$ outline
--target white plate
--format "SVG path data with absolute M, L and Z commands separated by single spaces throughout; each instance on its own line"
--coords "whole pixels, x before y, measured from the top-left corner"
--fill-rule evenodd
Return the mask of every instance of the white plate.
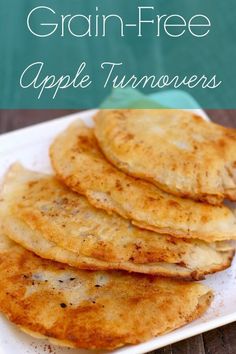
M 201 318 L 184 327 L 166 335 L 161 336 L 139 345 L 133 346 L 127 346 L 112 352 L 118 354 L 139 354 L 148 352 L 195 335 L 229 323 L 236 320 L 236 261 L 233 266 L 228 270 L 209 277 L 203 282 L 208 285 L 214 290 L 215 298 L 211 307 L 207 313 Z M 72 115 L 9 133 L 0 136 L 0 157 L 1 161 L 0 172 L 0 178 L 2 177 L 9 165 L 17 160 L 29 168 L 44 172 L 50 172 L 51 170 L 48 154 L 48 148 L 55 135 L 61 131 L 71 122 L 79 117 L 91 125 L 94 111 L 88 111 L 86 112 Z M 94 353 L 94 351 L 77 350 L 61 348 L 49 344 L 45 341 L 33 339 L 27 335 L 20 332 L 16 327 L 12 325 L 2 316 L 0 318 L 0 354 L 48 354 L 85 354 Z M 197 111 L 205 118 L 207 117 L 202 110 Z M 99 354 L 106 353 L 103 351 L 98 351 Z

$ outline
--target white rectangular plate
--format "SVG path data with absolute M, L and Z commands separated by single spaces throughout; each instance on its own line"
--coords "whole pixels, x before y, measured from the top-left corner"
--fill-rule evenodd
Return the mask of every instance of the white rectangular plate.
M 233 266 L 228 270 L 209 277 L 203 282 L 214 290 L 215 298 L 211 307 L 203 317 L 182 328 L 139 345 L 133 346 L 127 346 L 112 352 L 118 354 L 139 354 L 148 352 L 195 335 L 229 323 L 236 320 L 236 261 Z M 0 179 L 3 175 L 10 164 L 16 161 L 20 162 L 29 168 L 44 172 L 52 172 L 48 155 L 48 148 L 54 137 L 70 123 L 79 117 L 84 120 L 87 124 L 92 125 L 92 117 L 95 111 L 87 111 L 87 112 L 76 114 L 9 133 L 0 136 L 0 156 L 1 160 L 0 171 Z M 34 339 L 27 335 L 20 332 L 16 327 L 12 325 L 2 316 L 0 316 L 0 354 L 48 354 L 87 354 L 95 353 L 94 351 L 78 350 L 62 348 L 51 345 L 46 341 Z M 203 111 L 199 110 L 196 112 L 200 114 L 206 119 L 207 117 Z M 95 352 L 101 354 L 108 352 L 100 351 Z

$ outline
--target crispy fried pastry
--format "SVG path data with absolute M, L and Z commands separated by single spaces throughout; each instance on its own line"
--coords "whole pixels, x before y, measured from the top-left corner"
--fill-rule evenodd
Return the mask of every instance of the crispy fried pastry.
M 195 201 L 173 196 L 162 191 L 152 184 L 127 175 L 116 168 L 107 161 L 99 148 L 92 129 L 88 127 L 82 122 L 78 120 L 56 138 L 50 149 L 51 161 L 58 178 L 70 188 L 79 193 L 85 195 L 91 204 L 98 208 L 103 209 L 110 213 L 114 212 L 129 220 L 134 224 L 140 227 L 154 231 L 171 235 L 176 237 L 193 238 L 197 238 L 209 242 L 236 238 L 236 216 L 230 209 L 224 206 L 213 206 Z
M 178 196 L 204 201 L 213 204 L 221 204 L 225 197 L 235 202 L 236 198 L 236 130 L 227 128 L 204 120 L 200 117 L 191 112 L 176 110 L 105 110 L 99 112 L 95 119 L 95 133 L 101 147 L 107 158 L 119 168 L 129 174 L 149 181 L 165 191 Z
M 4 231 L 9 237 L 43 257 L 53 259 L 83 268 L 94 269 L 120 269 L 186 279 L 200 279 L 206 274 L 212 273 L 226 268 L 230 265 L 234 252 L 228 244 L 215 243 L 209 244 L 199 240 L 184 240 L 162 235 L 132 226 L 128 221 L 116 215 L 109 215 L 105 212 L 92 207 L 84 197 L 71 191 L 52 176 L 43 175 L 26 170 L 18 165 L 14 165 L 7 174 L 2 193 L 2 200 L 0 204 L 2 222 Z
M 47 338 L 54 343 L 68 346 L 93 349 L 97 348 L 112 349 L 127 344 L 139 343 L 182 326 L 203 314 L 210 304 L 212 297 L 212 291 L 200 283 L 188 283 L 140 275 L 117 272 L 96 272 L 77 270 L 68 266 L 41 258 L 1 236 L 0 241 L 0 311 L 4 313 L 8 319 L 29 334 L 39 337 Z

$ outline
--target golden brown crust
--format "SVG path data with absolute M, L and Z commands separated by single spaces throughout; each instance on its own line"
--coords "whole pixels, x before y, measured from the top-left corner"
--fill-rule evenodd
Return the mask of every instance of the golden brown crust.
M 220 204 L 226 198 L 236 201 L 236 131 L 206 121 L 192 113 L 184 111 L 172 110 L 105 110 L 99 112 L 95 119 L 95 133 L 101 147 L 107 158 L 124 171 L 134 176 L 142 178 L 152 182 L 162 189 L 175 195 L 190 198 L 197 200 L 206 201 L 211 204 Z
M 36 237 L 43 237 L 61 249 L 71 252 L 80 258 L 73 259 L 74 263 L 84 257 L 89 261 L 84 265 L 90 268 L 94 265 L 95 267 L 116 268 L 168 276 L 198 279 L 215 271 L 224 269 L 230 265 L 233 253 L 231 246 L 223 251 L 219 251 L 214 244 L 208 244 L 200 240 L 186 239 L 180 239 L 162 235 L 134 227 L 127 220 L 115 215 L 110 216 L 103 211 L 93 208 L 84 197 L 72 192 L 65 187 L 52 176 L 43 175 L 26 170 L 18 165 L 13 165 L 6 177 L 2 194 L 1 211 L 4 230 L 9 236 L 18 242 L 24 242 L 24 247 L 29 241 L 23 240 L 27 233 L 27 226 L 32 232 L 28 239 L 32 241 Z M 64 258 L 72 259 L 69 255 L 61 255 L 60 262 Z
M 48 259 L 67 264 L 76 268 L 91 270 L 123 270 L 127 271 L 160 276 L 176 279 L 180 279 L 188 281 L 204 279 L 205 275 L 215 273 L 230 267 L 234 255 L 234 251 L 227 243 L 224 247 L 221 251 L 220 245 L 215 245 L 215 250 L 214 255 L 217 254 L 217 261 L 215 256 L 210 266 L 199 268 L 188 268 L 185 264 L 154 263 L 138 264 L 131 261 L 121 262 L 112 262 L 102 261 L 94 258 L 82 256 L 70 251 L 64 249 L 58 246 L 54 243 L 44 238 L 42 233 L 36 230 L 32 230 L 24 223 L 9 215 L 4 214 L 4 222 L 2 222 L 2 231 L 12 240 L 19 244 L 26 249 L 34 253 L 43 258 Z
M 44 336 L 75 347 L 94 349 L 98 348 L 111 349 L 127 344 L 135 344 L 175 329 L 200 316 L 208 307 L 212 298 L 212 292 L 202 284 L 178 282 L 164 279 L 138 275 L 129 275 L 118 272 L 95 272 L 76 270 L 58 263 L 42 259 L 14 244 L 7 243 L 4 249 L 4 238 L 1 236 L 0 267 L 0 310 L 6 315 L 9 320 L 30 333 Z
M 173 196 L 162 191 L 151 184 L 129 176 L 117 169 L 107 161 L 98 146 L 92 129 L 87 127 L 84 123 L 79 120 L 71 125 L 55 139 L 50 149 L 51 161 L 58 178 L 70 188 L 79 193 L 85 195 L 91 204 L 98 208 L 103 209 L 110 213 L 114 212 L 130 220 L 137 226 L 157 232 L 171 235 L 176 237 L 195 238 L 202 239 L 208 242 L 236 238 L 236 216 L 230 209 L 223 206 L 215 206 Z

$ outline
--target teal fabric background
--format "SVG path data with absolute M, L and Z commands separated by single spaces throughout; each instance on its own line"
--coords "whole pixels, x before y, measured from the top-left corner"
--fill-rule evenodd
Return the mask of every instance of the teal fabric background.
M 121 75 L 154 75 L 158 76 L 166 74 L 171 76 L 198 75 L 216 76 L 223 82 L 217 89 L 204 89 L 200 88 L 188 89 L 184 87 L 179 87 L 193 96 L 203 108 L 236 108 L 235 94 L 236 90 L 236 42 L 236 0 L 223 1 L 207 0 L 129 0 L 0 0 L 0 88 L 1 92 L 0 101 L 0 108 L 94 108 L 100 106 L 107 96 L 111 95 L 112 87 L 103 88 L 105 73 L 100 67 L 103 61 L 123 62 L 123 66 L 116 71 Z M 153 26 L 146 26 L 144 35 L 141 39 L 132 28 L 121 39 L 116 21 L 109 25 L 109 30 L 105 38 L 92 36 L 80 38 L 72 37 L 67 32 L 63 38 L 58 31 L 50 37 L 40 38 L 31 34 L 26 25 L 27 14 L 35 7 L 44 5 L 51 8 L 57 13 L 54 17 L 46 13 L 34 18 L 34 28 L 40 28 L 40 22 L 58 19 L 61 14 L 72 14 L 81 13 L 95 15 L 95 6 L 99 6 L 100 13 L 106 14 L 117 13 L 130 23 L 137 21 L 137 6 L 155 6 L 154 14 L 179 14 L 187 18 L 199 13 L 204 14 L 210 18 L 212 24 L 210 34 L 203 38 L 197 38 L 187 34 L 182 37 L 174 38 L 163 36 L 156 38 Z M 54 74 L 58 76 L 68 74 L 73 76 L 81 62 L 85 61 L 87 65 L 87 72 L 92 78 L 92 85 L 85 89 L 68 88 L 59 91 L 54 100 L 52 90 L 46 90 L 38 100 L 38 90 L 31 88 L 25 89 L 21 88 L 19 82 L 21 74 L 26 67 L 37 60 L 45 63 L 44 75 Z M 142 93 L 151 94 L 165 90 L 148 88 L 140 89 Z M 174 106 L 171 101 L 168 106 Z M 150 101 L 150 108 L 154 104 Z M 148 105 L 145 99 L 145 107 Z

